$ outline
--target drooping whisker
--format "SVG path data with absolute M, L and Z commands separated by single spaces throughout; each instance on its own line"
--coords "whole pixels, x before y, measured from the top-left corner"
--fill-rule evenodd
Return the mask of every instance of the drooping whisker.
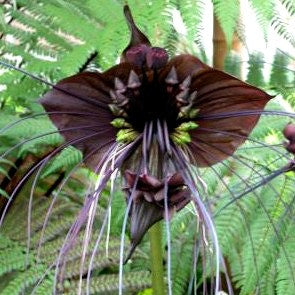
M 86 290 L 86 295 L 90 294 L 90 290 L 91 274 L 95 257 L 98 253 L 99 248 L 99 244 L 101 240 L 106 225 L 108 220 L 108 209 L 110 208 L 112 199 L 110 197 L 108 207 L 107 205 L 105 216 L 104 216 L 102 225 L 95 243 L 94 249 L 93 249 L 90 260 L 87 273 Z
M 290 157 L 289 157 L 280 150 L 275 148 L 271 145 L 268 145 L 268 144 L 257 139 L 252 138 L 248 136 L 244 136 L 233 132 L 226 131 L 215 129 L 210 128 L 198 127 L 199 130 L 207 131 L 209 132 L 218 133 L 226 135 L 229 135 L 234 137 L 243 139 L 251 141 L 251 142 L 259 144 L 262 147 L 268 148 L 272 150 L 286 158 L 288 160 L 290 160 Z
M 291 262 L 287 251 L 283 243 L 283 238 L 278 229 L 276 225 L 273 221 L 271 216 L 261 199 L 255 191 L 259 185 L 260 186 L 264 184 L 257 184 L 256 187 L 252 188 L 255 190 L 250 191 L 251 192 L 255 195 L 260 207 L 262 208 L 266 215 L 268 219 L 276 237 L 277 237 L 280 242 L 282 250 L 286 259 L 287 263 L 292 275 L 292 279 L 295 287 L 295 278 Z M 242 194 L 236 197 L 230 201 L 217 211 L 215 215 L 213 216 L 218 216 L 223 210 L 238 199 L 249 193 L 249 191 L 248 191 L 247 191 Z M 270 181 L 279 175 L 286 172 L 287 171 L 282 171 L 286 169 L 286 167 L 283 167 L 283 168 L 279 170 L 274 172 L 273 174 L 269 176 L 270 180 L 268 181 Z M 243 181 L 244 181 L 242 177 L 238 177 Z M 286 211 L 289 206 L 286 203 L 287 206 Z M 283 203 L 282 199 L 280 201 Z
M 207 271 L 207 265 L 206 258 L 207 260 L 206 252 L 206 248 L 205 250 L 206 245 L 205 245 L 204 241 L 201 243 L 202 267 L 202 281 L 204 282 L 203 285 L 203 294 L 207 295 L 205 294 L 209 293 L 207 291 L 206 277 Z M 200 235 L 202 238 L 204 240 L 203 236 L 205 235 L 204 230 L 203 232 L 203 227 L 200 227 Z
M 230 112 L 211 114 L 213 115 L 207 114 L 209 115 L 198 115 L 197 119 L 202 120 L 207 120 L 227 118 L 240 117 L 252 115 L 272 115 L 283 116 L 293 118 L 295 118 L 295 114 L 290 112 L 281 111 L 273 110 L 257 110 L 259 111 L 250 110 L 248 111 Z
M 230 279 L 229 274 L 222 255 L 220 255 L 220 258 L 225 275 L 228 290 L 230 295 L 234 295 L 233 290 L 232 288 Z M 186 167 L 187 165 L 187 171 L 189 171 L 189 174 L 193 181 L 193 183 L 197 183 L 201 180 L 202 180 L 198 174 L 197 177 L 194 181 L 195 169 L 190 169 L 190 168 L 187 162 Z M 211 287 L 210 289 L 212 293 L 213 291 L 213 271 L 211 271 Z M 206 197 L 208 202 L 207 206 L 208 208 L 208 212 L 209 212 L 211 216 L 212 214 L 210 209 L 209 196 Z M 206 272 L 206 264 L 203 264 L 203 276 Z M 178 148 L 181 153 L 184 153 L 181 148 Z M 205 282 L 205 278 L 204 276 L 203 282 Z M 205 231 L 203 231 L 204 236 L 205 235 Z M 249 226 L 248 223 L 246 226 L 250 227 Z M 201 237 L 202 235 L 202 229 L 201 231 Z M 211 265 L 211 266 L 213 270 L 213 265 Z M 184 165 L 186 162 L 187 161 L 184 161 Z M 188 150 L 187 152 L 189 153 L 190 151 Z M 249 227 L 249 231 L 250 233 L 250 229 Z M 204 258 L 204 254 L 203 252 L 203 256 Z
M 199 258 L 200 252 L 200 239 L 197 239 L 197 236 L 195 236 L 195 240 L 193 250 L 193 260 L 191 274 L 189 282 L 188 290 L 188 294 L 195 294 L 197 293 L 196 280 L 196 266 Z
M 267 166 L 269 166 L 269 167 L 273 164 L 283 159 L 284 158 L 289 156 L 289 152 L 285 152 L 287 153 L 280 155 L 280 156 L 273 159 L 272 161 L 268 162 L 267 161 Z M 256 170 L 258 171 L 256 172 L 262 173 L 260 172 L 265 171 L 266 168 L 268 168 L 263 165 L 259 165 L 259 163 L 256 164 L 261 168 Z M 255 180 L 260 177 L 259 175 L 256 177 L 252 177 L 252 180 Z M 272 171 L 269 169 L 268 169 L 268 171 Z M 265 176 L 267 176 L 266 174 Z
M 192 194 L 194 203 L 198 209 L 199 214 L 202 220 L 209 231 L 214 247 L 215 251 L 215 255 L 216 261 L 215 260 L 216 268 L 215 291 L 216 295 L 219 291 L 220 287 L 220 260 L 221 254 L 219 245 L 217 235 L 213 221 L 211 217 L 203 203 L 199 194 L 198 189 L 194 184 L 192 177 L 189 172 L 189 168 L 184 158 L 181 154 L 181 151 L 176 148 L 178 147 L 172 147 L 172 151 L 175 158 L 181 168 L 182 168 L 180 172 L 186 184 L 190 190 Z
M 45 166 L 50 160 L 51 159 L 50 154 L 49 154 L 40 166 L 37 171 L 32 184 L 29 197 L 28 209 L 27 224 L 27 242 L 26 249 L 25 268 L 27 269 L 29 262 L 29 256 L 31 237 L 31 221 L 33 197 L 36 185 L 39 177 L 42 171 Z
M 238 149 L 240 150 L 244 150 L 255 149 L 264 148 L 265 146 L 261 145 L 259 146 L 254 146 L 242 147 Z M 284 147 L 284 145 L 282 144 L 269 144 L 266 146 L 270 147 Z
M 269 167 L 273 164 L 285 157 L 289 156 L 289 152 L 284 153 L 286 154 L 281 155 L 278 157 L 269 162 L 266 163 L 268 164 L 263 165 L 259 163 L 257 163 L 258 169 L 256 169 L 257 173 L 256 171 L 257 176 L 249 175 L 248 180 L 249 178 L 249 182 L 252 181 L 254 186 L 257 183 L 256 180 L 264 177 L 265 178 L 269 176 L 269 172 L 270 174 L 272 171 Z M 244 189 L 237 189 L 236 191 L 238 194 L 243 191 L 244 193 Z M 236 186 L 238 186 L 237 184 Z M 268 171 L 265 171 L 266 170 Z
M 82 97 L 60 87 L 48 81 L 30 73 L 22 69 L 10 64 L 3 61 L 0 61 L 0 65 L 4 66 L 4 67 L 12 69 L 17 71 L 31 78 L 49 86 L 56 90 L 57 90 L 63 93 L 71 96 L 85 102 L 100 108 L 107 110 L 109 110 L 108 106 L 104 103 L 102 103 L 98 100 L 95 100 L 90 98 Z
M 110 206 L 108 210 L 108 221 L 106 238 L 105 253 L 106 257 L 109 257 L 109 247 L 111 228 L 112 208 L 112 206 Z M 116 183 L 115 182 L 118 174 L 116 173 L 115 173 L 111 176 L 110 183 L 110 198 L 113 200 L 115 192 L 115 187 Z M 115 161 L 116 160 L 113 160 L 111 166 L 112 164 L 112 169 L 113 169 Z
M 275 177 L 285 172 L 287 172 L 285 167 L 282 168 L 284 172 L 281 172 L 277 175 L 275 173 L 274 177 L 270 178 L 268 177 L 266 178 L 260 173 L 255 169 L 252 167 L 245 161 L 234 155 L 230 155 L 223 149 L 208 143 L 202 140 L 200 140 L 202 143 L 210 147 L 212 147 L 221 152 L 228 155 L 230 157 L 231 157 L 248 168 L 255 173 L 256 173 L 263 179 L 259 186 L 257 188 L 261 186 L 262 185 L 268 185 L 273 192 L 277 195 L 284 205 L 286 208 L 287 204 L 283 201 L 281 196 L 273 186 L 270 181 L 275 178 Z M 249 191 L 246 193 L 253 191 L 253 188 L 249 188 Z M 233 172 L 237 177 L 241 177 L 240 176 L 233 171 Z M 243 177 L 242 180 L 243 181 L 244 181 Z M 194 144 L 193 141 L 192 144 Z M 277 170 L 280 171 L 280 170 L 281 169 Z M 243 196 L 245 195 L 244 193 Z
M 129 253 L 125 259 L 124 261 L 124 251 L 125 235 L 127 224 L 129 214 L 131 209 L 139 178 L 140 172 L 142 168 L 143 163 L 141 159 L 138 167 L 136 175 L 133 186 L 132 186 L 131 190 L 130 195 L 127 202 L 127 207 L 126 207 L 123 221 L 122 225 L 121 236 L 120 246 L 119 267 L 119 295 L 123 295 L 123 266 L 129 259 L 134 249 L 129 249 Z
M 91 272 L 92 270 L 95 257 L 98 253 L 99 248 L 99 244 L 101 239 L 104 232 L 104 229 L 110 217 L 109 216 L 109 209 L 111 208 L 112 200 L 113 202 L 113 197 L 114 195 L 112 190 L 110 196 L 105 212 L 106 211 L 105 215 L 103 219 L 103 222 L 94 246 L 90 259 L 87 273 L 86 284 L 86 295 L 90 295 L 90 290 Z
M 1 228 L 3 221 L 3 220 L 10 205 L 16 194 L 19 190 L 26 182 L 35 171 L 37 169 L 41 166 L 42 168 L 43 163 L 47 161 L 47 160 L 51 158 L 58 153 L 64 148 L 72 144 L 78 143 L 79 142 L 84 141 L 94 136 L 97 136 L 100 132 L 96 133 L 95 133 L 76 139 L 74 139 L 68 142 L 63 144 L 51 152 L 40 161 L 33 165 L 33 167 L 29 169 L 29 171 L 25 174 L 21 180 L 14 189 L 4 208 L 0 221 L 0 228 Z
M 20 181 L 14 189 L 3 210 L 1 213 L 0 224 L 0 228 L 1 228 L 4 218 L 9 207 L 14 197 L 19 191 L 23 186 L 29 178 L 39 166 L 43 163 L 44 159 L 46 159 L 47 156 L 45 156 L 31 167 L 29 170 Z
M 61 248 L 58 256 L 55 262 L 55 273 L 53 285 L 53 291 L 52 289 L 53 294 L 56 294 L 57 290 L 57 283 L 62 280 L 63 276 L 63 272 L 65 267 L 65 257 L 72 247 L 79 232 L 79 231 L 86 220 L 90 207 L 93 201 L 93 199 L 91 196 L 87 196 L 87 197 L 82 208 L 79 213 L 75 221 L 72 225 L 67 234 L 65 238 L 65 240 Z
M 191 167 L 187 168 L 189 169 L 190 173 L 195 180 L 195 183 L 199 183 L 200 181 L 202 189 L 205 195 L 205 199 L 208 206 L 210 203 L 209 196 L 206 185 L 205 181 L 202 178 L 198 170 L 198 167 L 194 167 L 194 169 Z M 192 159 L 194 158 L 194 156 L 192 152 L 187 146 L 182 146 L 184 147 L 179 147 L 179 151 L 180 149 L 182 152 L 182 154 L 186 155 Z
M 92 233 L 94 220 L 97 206 L 100 195 L 96 194 L 97 195 L 94 195 L 95 200 L 92 204 L 89 211 L 88 216 L 87 224 L 86 225 L 86 229 L 84 237 L 82 254 L 80 266 L 80 270 L 79 287 L 78 294 L 81 294 L 82 290 L 82 278 L 86 255 L 88 249 L 89 243 Z M 114 163 L 116 158 L 119 154 L 123 152 L 124 148 L 118 152 L 116 148 L 114 151 L 109 154 L 107 152 L 106 156 L 107 156 L 105 161 L 102 161 L 101 166 L 100 164 L 95 168 L 95 172 L 97 172 L 100 168 L 100 172 L 98 181 L 96 185 L 98 188 L 101 183 L 102 179 L 102 175 L 104 175 L 109 165 L 112 168 L 109 169 L 114 169 L 114 165 L 113 167 L 108 163 Z M 113 170 L 113 172 L 110 176 L 110 180 L 112 176 L 112 174 L 116 174 L 119 170 Z M 106 216 L 107 218 L 107 214 L 108 210 L 106 210 Z M 109 207 L 110 205 L 112 203 L 109 203 Z
M 111 143 L 111 139 L 110 141 L 104 144 L 99 146 L 95 149 L 86 155 L 80 162 L 75 165 L 63 180 L 58 189 L 56 193 L 52 199 L 51 203 L 46 213 L 43 224 L 37 249 L 37 253 L 36 257 L 37 261 L 40 255 L 41 245 L 42 245 L 46 227 L 48 223 L 54 204 L 60 193 L 73 173 L 77 170 L 83 161 L 87 160 L 88 159 L 102 148 L 107 145 Z M 107 155 L 112 152 L 112 151 L 115 147 L 118 144 L 114 143 L 109 149 L 106 154 L 101 160 L 97 167 L 100 167 L 105 160 Z
M 257 278 L 257 282 L 260 282 L 260 275 L 258 271 L 256 255 L 254 245 L 253 234 L 252 236 L 251 228 L 249 222 L 247 222 L 247 215 L 242 205 L 237 202 L 236 203 L 236 204 L 243 217 L 244 224 L 250 240 L 253 256 L 253 261 L 256 274 Z M 219 180 L 227 190 L 230 194 L 232 200 L 235 200 L 236 197 L 234 193 L 229 186 L 219 174 L 216 169 L 212 166 L 209 168 L 212 170 Z M 231 173 L 233 173 L 233 169 L 232 168 L 227 165 L 225 166 L 229 169 L 231 168 Z M 214 217 L 218 217 L 218 214 L 215 214 Z M 226 278 L 228 278 L 227 272 L 226 274 Z
M 29 119 L 31 119 L 44 116 L 53 115 L 64 115 L 83 116 L 87 116 L 87 117 L 91 116 L 99 118 L 99 117 L 97 114 L 88 112 L 70 112 L 64 111 L 60 112 L 56 111 L 57 112 L 45 112 L 35 113 L 31 115 L 27 115 L 27 116 L 18 120 L 11 122 L 13 123 L 8 124 L 0 129 L 0 134 L 4 133 L 8 130 L 17 125 Z
M 281 242 L 282 238 L 268 211 L 258 195 L 255 190 L 259 187 L 265 184 L 266 184 L 270 185 L 270 181 L 282 174 L 291 170 L 294 170 L 295 166 L 295 162 L 293 160 L 292 162 L 270 174 L 267 178 L 264 178 L 261 182 L 256 184 L 255 186 L 250 188 L 230 201 L 220 209 L 216 212 L 214 216 L 217 216 L 224 209 L 237 200 L 241 198 L 251 192 L 253 193 L 259 203 L 260 207 L 262 208 L 266 215 L 273 229 L 275 234 Z M 222 162 L 222 165 L 226 165 L 228 169 L 230 169 L 232 173 L 233 173 L 247 186 L 248 186 L 247 182 L 237 173 L 233 170 L 233 168 L 226 164 L 227 163 Z M 281 196 L 272 185 L 271 188 L 278 196 L 280 201 L 284 206 L 287 211 L 288 206 L 289 207 L 282 198 Z M 291 270 L 293 269 L 292 268 L 290 260 L 283 244 L 281 246 L 290 269 Z M 293 272 L 292 273 L 292 278 L 295 285 L 295 278 Z
M 114 171 L 120 168 L 125 160 L 129 157 L 134 148 L 137 147 L 142 139 L 142 135 L 139 135 L 137 139 L 133 142 L 126 146 L 120 154 L 111 168 L 106 171 L 101 180 L 99 185 L 92 196 L 88 196 L 84 205 L 80 212 L 75 221 L 69 230 L 65 238 L 65 240 L 55 264 L 56 264 L 55 277 L 53 289 L 56 293 L 56 287 L 57 279 L 59 276 L 59 265 L 62 265 L 62 271 L 64 268 L 64 263 L 62 263 L 63 259 L 67 254 L 68 252 L 73 246 L 76 240 L 76 238 L 81 228 L 85 222 L 87 218 L 89 210 L 92 204 L 95 199 L 95 196 L 99 196 L 101 192 L 105 187 L 107 183 Z
M 127 224 L 128 217 L 130 212 L 133 200 L 132 198 L 134 193 L 132 194 L 131 192 L 131 194 L 126 207 L 123 221 L 121 233 L 120 251 L 119 266 L 119 287 L 118 285 L 119 291 L 119 295 L 122 295 L 123 293 L 123 266 L 125 262 L 127 262 L 130 257 L 130 255 L 128 255 L 124 262 L 124 251 L 125 235 Z M 133 191 L 135 192 L 135 188 Z
M 170 219 L 168 205 L 168 181 L 166 177 L 164 180 L 164 207 L 165 223 L 166 227 L 167 245 L 167 270 L 168 290 L 168 294 L 171 295 L 172 295 L 172 285 L 171 266 L 171 245 L 170 226 Z
M 264 185 L 267 184 L 275 178 L 282 174 L 283 174 L 294 169 L 295 167 L 294 165 L 294 168 L 290 168 L 290 165 L 287 165 L 275 171 L 267 177 L 265 178 L 260 182 L 251 187 L 247 190 L 237 196 L 222 207 L 216 214 L 216 216 L 220 214 L 221 212 L 222 211 L 235 202 L 248 194 L 252 192 L 254 194 L 255 194 L 255 190 Z M 282 200 L 281 200 L 285 207 L 287 208 L 289 206 Z M 241 177 L 240 176 L 241 180 L 245 180 Z M 238 176 L 239 175 L 235 173 L 235 175 L 237 175 Z
M 280 218 L 280 222 L 284 227 L 284 223 L 283 225 L 286 216 L 292 216 L 292 217 L 294 216 L 295 204 L 295 194 L 292 198 L 292 199 L 289 204 L 288 208 L 286 208 L 284 212 L 281 216 Z M 292 278 L 294 278 L 293 274 L 293 270 L 292 273 Z M 295 287 L 295 282 L 294 285 Z
M 223 134 L 237 137 L 251 141 L 261 145 L 263 147 L 268 148 L 271 150 L 272 150 L 281 155 L 280 157 L 284 157 L 285 158 L 289 161 L 291 159 L 289 153 L 284 153 L 280 150 L 276 149 L 272 146 L 270 146 L 267 144 L 258 140 L 247 137 L 230 132 L 220 130 L 216 130 L 209 128 L 202 128 L 200 127 L 201 130 L 203 130 L 211 132 L 219 133 Z M 244 164 L 251 169 L 247 163 L 243 162 L 237 157 L 235 155 L 231 155 L 226 152 L 222 149 L 212 145 L 207 142 L 201 140 L 203 143 L 216 149 L 226 154 L 230 157 L 232 157 L 236 159 L 242 163 L 243 164 Z M 256 170 L 255 172 L 257 173 L 260 172 Z M 267 169 L 269 168 L 267 167 L 266 167 Z
M 290 168 L 294 169 L 295 167 L 295 163 L 291 163 L 291 166 L 290 164 L 276 171 L 272 174 L 266 179 L 259 183 L 255 186 L 250 188 L 238 196 L 233 197 L 230 201 L 218 210 L 214 215 L 214 217 L 216 217 L 226 208 L 247 194 L 251 192 L 253 193 L 257 200 L 259 204 L 259 205 L 263 210 L 264 211 L 277 238 L 282 242 L 282 239 L 282 237 L 273 221 L 267 209 L 259 196 L 256 192 L 255 190 L 267 182 L 267 183 L 279 175 L 284 173 L 291 170 L 290 169 Z M 292 279 L 295 286 L 295 279 L 294 274 L 292 270 L 292 266 L 289 257 L 285 248 L 283 244 L 281 242 L 281 246 L 288 265 L 292 273 Z M 233 170 L 233 168 L 226 164 L 227 163 L 222 162 L 222 165 L 224 165 L 242 181 L 247 186 L 248 186 L 247 182 L 244 180 L 242 176 L 241 176 Z M 288 206 L 280 197 L 280 200 L 287 210 Z M 252 238 L 251 243 L 253 246 L 253 240 Z M 260 275 L 259 277 L 256 279 L 259 279 Z M 230 189 L 229 192 L 231 192 Z M 212 166 L 211 169 L 213 168 Z
M 102 125 L 96 124 L 90 124 L 92 125 L 87 125 L 79 127 L 73 127 L 65 128 L 49 132 L 44 133 L 40 135 L 35 136 L 29 139 L 26 139 L 16 144 L 10 148 L 0 155 L 0 159 L 4 158 L 5 157 L 10 153 L 22 145 L 35 140 L 49 135 L 56 134 L 62 132 L 73 131 L 87 129 L 95 127 L 109 126 L 109 124 Z M 103 130 L 99 132 L 98 131 L 96 135 L 101 134 L 99 133 L 103 133 L 107 130 Z

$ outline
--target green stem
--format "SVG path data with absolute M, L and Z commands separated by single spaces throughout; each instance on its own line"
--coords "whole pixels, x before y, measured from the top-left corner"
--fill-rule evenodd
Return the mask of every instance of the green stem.
M 162 233 L 161 222 L 158 222 L 150 228 L 149 232 L 150 246 L 151 255 L 150 256 L 152 276 L 152 283 L 153 295 L 164 295 L 166 294 L 165 290 L 164 277 L 163 263 L 162 242 Z

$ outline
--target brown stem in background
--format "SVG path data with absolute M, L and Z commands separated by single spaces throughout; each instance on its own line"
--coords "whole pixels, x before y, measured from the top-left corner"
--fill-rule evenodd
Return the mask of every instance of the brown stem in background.
M 24 158 L 22 162 L 18 167 L 17 165 L 17 170 L 6 185 L 5 186 L 5 190 L 8 195 L 11 195 L 25 174 L 29 172 L 31 168 L 39 164 L 46 156 L 48 156 L 49 152 L 45 151 L 47 152 L 41 155 L 42 156 L 29 155 Z M 15 194 L 14 198 L 10 204 L 10 206 L 12 205 L 18 194 L 26 184 L 30 181 L 30 177 L 35 173 L 35 170 L 32 170 L 29 174 L 28 179 L 19 187 L 18 188 L 16 193 Z M 8 199 L 4 198 L 0 198 L 0 218 L 2 214 L 8 200 Z
M 232 46 L 232 50 L 239 54 L 240 54 L 243 48 L 243 45 L 237 34 L 238 33 L 234 33 L 233 37 Z
M 224 70 L 225 60 L 225 59 L 227 52 L 227 45 L 225 35 L 215 14 L 214 13 L 213 26 L 213 67 L 220 70 Z M 238 54 L 240 54 L 243 47 L 242 43 L 238 37 L 239 36 L 235 33 L 234 32 L 231 48 L 234 51 Z
M 45 193 L 44 196 L 46 197 L 50 197 L 53 191 L 60 185 L 63 180 L 65 176 L 65 172 L 61 172 L 58 177 L 55 181 L 48 189 Z
M 22 165 L 24 161 L 22 157 L 19 157 L 14 161 L 13 166 L 11 166 L 7 173 L 7 174 L 3 179 L 0 184 L 0 189 L 4 190 L 5 191 L 11 180 L 14 176 L 18 170 L 18 168 Z
M 227 51 L 227 47 L 225 35 L 223 31 L 215 14 L 214 13 L 213 34 L 213 67 L 219 70 L 224 70 L 224 64 Z

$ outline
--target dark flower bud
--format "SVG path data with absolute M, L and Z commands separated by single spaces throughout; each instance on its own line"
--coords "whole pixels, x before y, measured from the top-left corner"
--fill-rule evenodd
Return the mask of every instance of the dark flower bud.
M 148 68 L 155 69 L 159 69 L 163 67 L 167 64 L 169 57 L 167 52 L 165 49 L 158 47 L 153 47 L 149 49 L 146 55 L 146 63 L 148 67 Z
M 283 132 L 284 136 L 291 141 L 294 141 L 295 143 L 295 124 L 289 124 L 284 128 Z
M 126 61 L 136 66 L 141 67 L 145 64 L 146 59 L 146 55 L 148 51 L 149 47 L 147 45 L 143 44 L 139 44 L 139 45 L 131 47 L 126 53 Z
M 286 149 L 291 153 L 293 153 L 295 156 L 295 124 L 289 124 L 284 128 L 283 132 L 284 136 L 289 140 L 289 142 L 285 144 Z

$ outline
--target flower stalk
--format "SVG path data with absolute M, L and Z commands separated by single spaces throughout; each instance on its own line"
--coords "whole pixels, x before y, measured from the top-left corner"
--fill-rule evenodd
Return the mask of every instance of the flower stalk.
M 165 290 L 164 275 L 163 263 L 162 240 L 162 222 L 158 222 L 152 226 L 149 231 L 150 249 L 150 258 L 151 266 L 152 280 L 152 284 L 153 294 L 156 295 L 164 295 L 166 294 Z

